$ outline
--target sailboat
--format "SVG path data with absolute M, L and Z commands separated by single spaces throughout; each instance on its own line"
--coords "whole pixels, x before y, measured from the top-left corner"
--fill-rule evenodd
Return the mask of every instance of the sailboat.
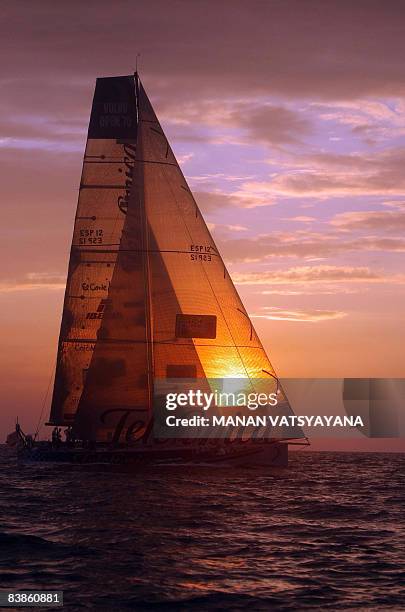
M 155 439 L 153 429 L 156 381 L 196 381 L 208 386 L 211 379 L 244 379 L 254 388 L 259 379 L 268 378 L 277 390 L 284 405 L 291 410 L 272 366 L 237 292 L 140 80 L 139 75 L 97 78 L 94 94 L 76 212 L 58 347 L 54 386 L 48 426 L 53 427 L 53 442 L 41 442 L 24 435 L 18 425 L 19 454 L 24 460 L 114 464 L 211 463 L 222 465 L 286 465 L 291 438 L 195 440 Z M 68 431 L 66 443 L 61 441 L 61 427 Z M 298 443 L 304 436 L 299 433 L 293 437 Z

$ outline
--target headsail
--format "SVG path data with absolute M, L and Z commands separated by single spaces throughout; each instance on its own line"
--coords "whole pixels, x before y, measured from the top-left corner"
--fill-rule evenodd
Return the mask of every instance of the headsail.
M 138 145 L 142 151 L 143 163 L 145 210 L 148 222 L 149 242 L 154 247 L 150 249 L 149 258 L 152 274 L 151 294 L 154 349 L 154 374 L 158 379 L 168 376 L 168 367 L 189 365 L 199 377 L 214 378 L 262 378 L 266 376 L 263 371 L 275 373 L 255 331 L 184 177 L 144 90 L 141 85 L 139 95 Z M 176 299 L 167 294 L 160 281 L 163 271 L 166 277 L 165 287 L 169 286 Z

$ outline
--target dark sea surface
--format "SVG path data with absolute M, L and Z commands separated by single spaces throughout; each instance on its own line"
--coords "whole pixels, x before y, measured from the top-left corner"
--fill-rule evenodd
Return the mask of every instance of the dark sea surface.
M 63 590 L 66 610 L 287 610 L 348 609 L 405 610 L 405 455 L 291 452 L 290 467 L 275 475 L 264 469 L 171 469 L 125 474 L 107 474 L 45 465 L 18 467 L 11 451 L 0 446 L 0 558 L 1 588 Z

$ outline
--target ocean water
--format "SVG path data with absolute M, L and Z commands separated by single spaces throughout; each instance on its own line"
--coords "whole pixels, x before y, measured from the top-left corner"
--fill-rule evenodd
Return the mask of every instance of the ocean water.
M 292 452 L 289 468 L 275 475 L 264 469 L 168 469 L 128 474 L 106 474 L 74 468 L 47 466 L 18 467 L 10 450 L 0 446 L 0 562 L 1 588 L 64 590 L 65 610 L 315 610 L 320 609 L 405 610 L 405 455 Z

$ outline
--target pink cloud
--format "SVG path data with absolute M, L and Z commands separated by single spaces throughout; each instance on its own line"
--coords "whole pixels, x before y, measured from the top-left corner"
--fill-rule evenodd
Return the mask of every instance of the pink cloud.
M 270 320 L 298 322 L 304 322 L 317 323 L 323 321 L 334 319 L 340 319 L 346 316 L 347 313 L 341 311 L 321 310 L 317 309 L 297 310 L 286 310 L 275 307 L 262 307 L 267 312 L 264 314 L 251 314 L 251 318 L 262 318 Z
M 372 271 L 367 267 L 331 266 L 333 265 L 320 265 L 318 266 L 303 266 L 295 267 L 284 270 L 278 270 L 266 271 L 258 273 L 241 273 L 233 275 L 237 284 L 290 284 L 294 283 L 345 282 L 386 282 L 387 276 Z M 405 282 L 405 274 L 401 278 L 402 282 Z

